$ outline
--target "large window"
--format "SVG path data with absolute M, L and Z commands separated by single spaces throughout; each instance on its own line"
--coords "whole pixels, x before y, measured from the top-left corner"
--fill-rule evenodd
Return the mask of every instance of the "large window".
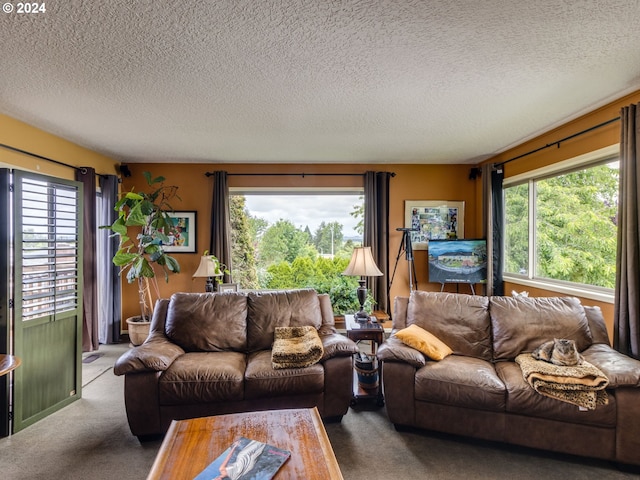
M 615 284 L 618 182 L 619 176 L 617 159 L 610 156 L 594 162 L 524 180 L 505 182 L 504 194 L 505 204 L 505 274 L 526 279 L 537 279 L 559 283 L 578 284 L 587 288 L 613 289 Z
M 321 293 L 330 293 L 335 313 L 351 311 L 358 306 L 355 292 L 358 285 L 357 278 L 342 275 L 349 262 L 354 247 L 362 244 L 364 209 L 362 191 L 255 192 L 231 190 L 230 195 L 230 212 L 232 228 L 232 239 L 233 281 L 239 283 L 241 289 L 275 289 L 314 288 Z

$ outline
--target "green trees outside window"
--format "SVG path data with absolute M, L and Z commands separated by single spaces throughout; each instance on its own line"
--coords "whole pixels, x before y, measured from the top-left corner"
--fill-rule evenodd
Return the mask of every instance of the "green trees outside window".
M 610 162 L 574 171 L 511 186 L 505 187 L 505 272 L 533 277 L 552 279 L 614 289 L 617 231 L 617 206 L 619 175 L 617 163 Z M 532 219 L 535 224 L 530 228 Z
M 246 207 L 246 199 L 244 195 L 230 195 L 232 238 L 233 281 L 239 283 L 242 289 L 279 289 L 314 288 L 320 293 L 329 293 L 334 311 L 337 315 L 356 312 L 359 308 L 356 292 L 358 285 L 358 278 L 341 275 L 349 263 L 354 246 L 361 246 L 361 240 L 345 239 L 343 225 L 335 221 L 322 221 L 313 233 L 308 226 L 296 227 L 290 220 L 281 219 L 271 224 L 265 220 L 252 215 Z M 354 206 L 351 215 L 359 221 L 364 213 L 362 197 L 354 196 Z M 362 220 L 357 230 L 362 234 Z M 366 306 L 371 310 L 371 298 Z

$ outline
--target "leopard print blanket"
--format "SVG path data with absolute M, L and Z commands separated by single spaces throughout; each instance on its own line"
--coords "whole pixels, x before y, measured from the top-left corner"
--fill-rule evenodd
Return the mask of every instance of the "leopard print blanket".
M 272 352 L 272 365 L 274 369 L 295 368 L 302 368 L 310 366 L 318 362 L 322 357 L 324 353 L 322 342 L 315 327 L 311 326 L 300 326 L 296 327 L 276 327 Z
M 595 366 L 585 361 L 581 365 L 569 366 L 559 366 L 544 361 L 536 360 L 529 352 L 517 356 L 515 361 L 520 365 L 524 378 L 535 391 L 543 395 L 593 411 L 599 405 L 607 405 L 608 397 L 605 389 L 609 382 L 606 376 Z

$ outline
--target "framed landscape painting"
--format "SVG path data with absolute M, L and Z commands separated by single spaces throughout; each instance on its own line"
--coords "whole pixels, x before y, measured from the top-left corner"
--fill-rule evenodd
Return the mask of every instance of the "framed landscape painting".
M 405 205 L 405 228 L 413 229 L 409 232 L 414 250 L 427 250 L 429 240 L 434 239 L 440 240 L 464 238 L 464 201 L 412 201 L 406 200 Z
M 169 214 L 174 224 L 166 234 L 169 238 L 169 242 L 161 244 L 166 252 L 173 252 L 192 253 L 196 252 L 196 211 L 176 211 Z

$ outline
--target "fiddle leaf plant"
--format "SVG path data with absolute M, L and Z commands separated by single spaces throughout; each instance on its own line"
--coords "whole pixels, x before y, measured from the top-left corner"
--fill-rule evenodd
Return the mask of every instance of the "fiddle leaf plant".
M 115 205 L 114 210 L 118 211 L 118 217 L 111 225 L 99 227 L 110 230 L 120 237 L 119 248 L 113 258 L 113 263 L 120 268 L 121 273 L 126 272 L 126 277 L 129 283 L 138 282 L 138 292 L 142 321 L 150 321 L 153 309 L 151 286 L 155 287 L 156 296 L 160 296 L 155 281 L 156 273 L 155 264 L 164 272 L 165 281 L 169 282 L 169 273 L 180 273 L 180 266 L 176 259 L 165 252 L 162 245 L 170 242 L 167 233 L 173 226 L 173 221 L 169 214 L 173 209 L 169 202 L 177 198 L 177 186 L 165 186 L 163 176 L 154 177 L 148 172 L 143 172 L 147 185 L 153 189 L 149 192 L 125 192 Z

